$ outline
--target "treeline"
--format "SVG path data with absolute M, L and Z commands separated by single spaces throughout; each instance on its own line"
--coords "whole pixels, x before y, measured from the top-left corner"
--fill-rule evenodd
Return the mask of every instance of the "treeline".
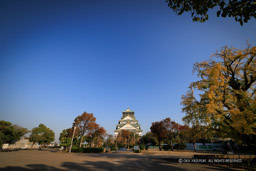
M 84 152 L 91 151 L 100 151 L 96 148 L 108 147 L 112 149 L 112 150 L 116 150 L 119 148 L 129 148 L 134 146 L 140 144 L 140 139 L 139 135 L 138 135 L 133 132 L 126 130 L 122 130 L 115 138 L 111 135 L 107 134 L 105 129 L 96 123 L 96 119 L 93 115 L 93 113 L 89 113 L 85 112 L 83 114 L 76 117 L 71 128 L 65 129 L 62 131 L 59 138 L 61 146 L 65 147 L 66 151 L 68 151 L 71 145 L 72 142 L 73 144 L 72 151 Z
M 195 126 L 183 125 L 177 123 L 169 118 L 166 118 L 162 120 L 157 122 L 153 122 L 150 128 L 151 132 L 147 132 L 146 134 L 141 137 L 141 143 L 143 143 L 146 147 L 147 149 L 147 146 L 153 146 L 158 145 L 160 150 L 164 149 L 165 150 L 184 150 L 186 147 L 185 143 L 193 143 L 194 145 L 194 149 L 196 152 L 196 143 L 205 143 L 220 142 L 220 139 L 215 138 L 217 137 L 212 137 L 208 130 L 207 130 L 206 126 L 199 125 Z
M 11 144 L 19 140 L 21 136 L 22 136 L 29 132 L 27 128 L 23 128 L 23 127 L 17 125 L 13 125 L 12 123 L 7 121 L 1 120 L 0 123 L 0 147 L 2 147 L 2 144 L 7 143 Z
M 34 143 L 38 143 L 40 145 L 46 145 L 54 141 L 54 136 L 55 136 L 54 132 L 43 124 L 39 124 L 39 126 L 32 129 L 31 131 L 27 129 L 17 125 L 13 125 L 12 123 L 7 121 L 1 120 L 0 123 L 0 146 L 1 148 L 4 143 L 13 144 L 18 141 L 19 141 L 21 137 L 28 133 L 31 133 L 29 137 L 29 140 Z

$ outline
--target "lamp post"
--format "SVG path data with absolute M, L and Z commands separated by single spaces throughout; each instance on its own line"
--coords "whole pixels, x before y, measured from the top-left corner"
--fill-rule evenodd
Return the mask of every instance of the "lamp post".
M 71 153 L 72 146 L 75 133 L 76 127 L 75 125 L 74 128 L 74 129 L 71 141 L 71 144 L 69 149 L 69 153 Z

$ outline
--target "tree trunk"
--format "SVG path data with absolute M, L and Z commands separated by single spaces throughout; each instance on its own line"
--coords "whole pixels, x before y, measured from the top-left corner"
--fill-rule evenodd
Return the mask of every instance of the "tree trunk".
M 81 136 L 80 143 L 79 147 L 81 148 L 83 139 L 83 136 Z
M 228 143 L 229 151 L 230 149 L 232 153 L 233 151 L 232 147 L 229 140 Z
M 173 151 L 173 145 L 172 140 L 170 145 L 171 147 L 171 151 Z
M 196 152 L 196 144 L 197 143 L 193 142 L 194 151 Z
M 127 138 L 127 148 L 129 151 L 129 138 Z
M 159 149 L 161 152 L 161 142 L 162 141 L 158 140 L 159 144 Z

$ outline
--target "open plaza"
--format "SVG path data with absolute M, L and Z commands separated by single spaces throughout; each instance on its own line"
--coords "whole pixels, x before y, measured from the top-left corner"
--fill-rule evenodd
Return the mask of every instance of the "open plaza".
M 244 168 L 232 168 L 227 165 L 205 162 L 201 160 L 193 160 L 193 155 L 203 155 L 203 153 L 199 153 L 183 151 L 182 152 L 178 151 L 169 152 L 161 151 L 146 151 L 141 153 L 125 152 L 99 153 L 95 154 L 75 153 L 68 153 L 62 152 L 52 149 L 44 149 L 40 150 L 24 150 L 8 152 L 4 152 L 0 153 L 0 171 L 11 171 L 9 170 L 18 171 L 24 171 L 39 170 L 43 171 L 48 170 L 52 171 L 55 170 L 59 171 L 70 170 L 80 170 L 103 171 L 109 170 L 110 171 L 129 171 L 127 170 L 136 171 L 154 171 L 177 170 L 183 171 L 190 170 L 200 170 L 204 171 L 209 170 L 244 170 Z M 238 160 L 235 162 L 239 162 Z

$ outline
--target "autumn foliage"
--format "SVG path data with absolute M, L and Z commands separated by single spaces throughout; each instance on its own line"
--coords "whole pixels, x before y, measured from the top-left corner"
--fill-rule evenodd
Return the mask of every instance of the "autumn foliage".
M 133 146 L 138 143 L 139 139 L 139 136 L 135 133 L 128 130 L 121 130 L 117 136 L 116 139 L 116 147 L 117 145 L 128 148 L 128 150 L 130 146 Z
M 74 121 L 73 125 L 79 128 L 80 132 L 79 134 L 80 136 L 80 144 L 79 146 L 80 148 L 83 142 L 83 139 L 85 135 L 90 135 L 95 127 L 96 127 L 96 122 L 95 124 L 96 119 L 93 115 L 92 113 L 88 113 L 84 112 L 83 114 L 76 117 Z
M 151 127 L 150 128 L 151 132 L 154 134 L 158 141 L 159 146 L 159 150 L 161 150 L 161 144 L 164 140 L 168 145 L 169 143 L 172 149 L 173 142 L 174 140 L 178 135 L 180 128 L 182 128 L 181 125 L 180 125 L 174 121 L 170 121 L 172 120 L 169 118 L 167 118 L 163 120 L 158 122 L 153 122 Z
M 62 144 L 66 144 L 68 147 L 71 143 L 73 134 L 75 143 L 74 145 L 78 145 L 78 142 L 80 148 L 82 147 L 82 143 L 86 141 L 89 146 L 92 147 L 98 147 L 102 146 L 104 138 L 106 134 L 106 130 L 98 124 L 96 123 L 96 119 L 93 115 L 93 113 L 89 113 L 85 112 L 82 114 L 77 116 L 74 121 L 73 126 L 72 128 L 67 129 L 63 130 L 61 134 L 60 135 L 60 140 Z
M 212 132 L 214 136 L 218 136 L 222 138 L 231 138 L 241 144 L 246 144 L 252 147 L 256 147 L 256 98 L 255 94 L 256 90 L 256 47 L 249 44 L 247 44 L 247 48 L 243 50 L 225 47 L 220 51 L 214 54 L 209 61 L 200 62 L 195 64 L 194 69 L 201 80 L 190 83 L 190 90 L 184 95 L 182 97 L 183 111 L 187 114 L 183 119 L 187 124 L 198 125 L 205 125 Z

